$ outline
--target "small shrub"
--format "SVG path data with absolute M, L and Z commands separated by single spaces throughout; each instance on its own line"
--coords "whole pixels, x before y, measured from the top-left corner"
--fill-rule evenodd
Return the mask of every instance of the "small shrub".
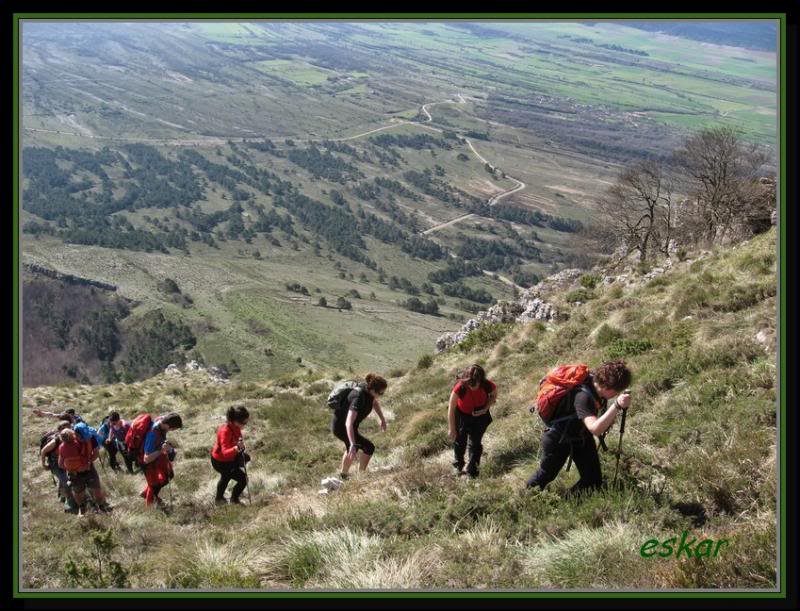
M 643 353 L 651 349 L 653 344 L 648 340 L 630 340 L 620 339 L 611 344 L 606 351 L 607 359 L 613 359 L 636 355 Z
M 580 279 L 580 283 L 582 287 L 588 289 L 592 289 L 596 288 L 600 281 L 600 276 L 595 274 L 584 274 Z
M 598 330 L 595 337 L 595 344 L 599 347 L 603 347 L 622 339 L 623 335 L 621 331 L 604 323 Z
M 608 293 L 610 297 L 614 299 L 620 299 L 623 295 L 623 287 L 619 284 L 617 284 L 612 287 Z
M 128 577 L 129 573 L 120 563 L 111 559 L 111 554 L 117 546 L 113 539 L 113 532 L 111 527 L 104 532 L 96 533 L 92 538 L 93 549 L 90 557 L 78 564 L 71 558 L 66 561 L 65 570 L 68 580 L 73 586 L 87 588 L 124 588 L 129 587 Z M 107 569 L 104 574 L 104 565 Z
M 427 369 L 432 365 L 433 361 L 433 357 L 429 354 L 425 354 L 420 357 L 417 364 L 417 369 Z
M 686 316 L 698 308 L 704 308 L 709 306 L 710 298 L 708 291 L 698 284 L 692 284 L 681 292 L 676 295 L 677 299 L 677 304 L 673 315 L 675 319 L 680 319 Z
M 467 352 L 473 349 L 490 346 L 495 344 L 503 338 L 508 332 L 512 325 L 507 323 L 492 323 L 494 324 L 485 325 L 474 330 L 469 334 L 465 340 L 458 345 L 460 352 Z
M 565 299 L 568 303 L 585 302 L 595 298 L 596 296 L 593 291 L 585 288 L 581 288 L 570 292 L 565 296 Z
M 765 284 L 752 283 L 747 285 L 736 285 L 730 286 L 724 290 L 720 298 L 713 303 L 713 309 L 717 311 L 728 312 L 736 312 L 751 307 L 764 300 L 776 294 L 776 287 L 773 283 Z
M 688 257 L 687 249 L 683 248 L 679 248 L 676 253 L 677 259 L 681 262 L 685 261 Z
M 739 270 L 753 272 L 757 274 L 765 275 L 773 273 L 773 265 L 775 262 L 775 253 L 757 254 L 748 253 L 741 257 L 738 263 Z

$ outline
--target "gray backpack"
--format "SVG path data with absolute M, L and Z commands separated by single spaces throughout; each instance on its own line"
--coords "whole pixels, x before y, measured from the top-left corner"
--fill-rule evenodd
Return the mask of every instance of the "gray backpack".
M 347 398 L 352 390 L 363 390 L 363 383 L 350 380 L 341 382 L 335 386 L 328 396 L 326 404 L 327 403 L 328 408 L 335 411 L 344 408 L 346 405 Z

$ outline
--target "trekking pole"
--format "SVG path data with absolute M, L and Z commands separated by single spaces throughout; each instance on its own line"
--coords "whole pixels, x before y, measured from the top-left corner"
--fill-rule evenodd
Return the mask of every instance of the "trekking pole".
M 614 480 L 613 486 L 616 487 L 619 465 L 621 454 L 622 441 L 624 432 L 627 413 L 627 409 L 624 409 L 622 418 L 620 426 L 620 434 L 618 448 Z M 626 389 L 622 394 L 627 394 L 630 392 Z
M 172 511 L 173 507 L 173 499 L 171 485 L 171 479 L 173 478 L 169 478 L 167 486 L 169 491 L 170 505 L 169 503 L 170 511 Z
M 100 463 L 104 474 L 107 474 L 106 467 L 105 469 L 105 464 L 103 452 L 99 452 Z M 106 451 L 108 450 L 103 450 Z
M 246 489 L 248 501 L 248 505 L 252 505 L 252 501 L 251 496 L 249 490 L 249 477 L 247 471 L 245 455 L 244 450 L 240 450 L 240 454 L 245 475 L 246 481 Z

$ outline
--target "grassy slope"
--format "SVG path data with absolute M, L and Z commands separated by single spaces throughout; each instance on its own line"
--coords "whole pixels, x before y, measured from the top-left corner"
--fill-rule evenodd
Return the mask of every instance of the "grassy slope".
M 134 385 L 51 387 L 24 390 L 23 430 L 23 586 L 35 588 L 65 587 L 64 555 L 80 556 L 94 530 L 112 526 L 121 548 L 113 555 L 131 570 L 133 587 L 458 588 L 558 588 L 770 587 L 776 580 L 775 358 L 752 339 L 760 329 L 775 330 L 775 230 L 738 247 L 679 265 L 646 285 L 600 287 L 584 306 L 566 306 L 562 294 L 552 298 L 570 313 L 569 320 L 549 328 L 539 325 L 514 326 L 500 342 L 436 356 L 431 367 L 391 379 L 384 404 L 390 430 L 382 435 L 371 417 L 362 429 L 378 446 L 372 469 L 329 498 L 317 495 L 318 479 L 334 472 L 342 449 L 326 430 L 329 415 L 322 405 L 331 382 L 311 375 L 279 381 L 213 386 L 199 373 L 178 380 L 160 376 Z M 578 477 L 575 469 L 559 476 L 546 493 L 518 494 L 526 477 L 535 469 L 541 423 L 526 412 L 536 381 L 553 363 L 580 360 L 595 366 L 609 355 L 596 331 L 604 323 L 618 330 L 630 352 L 638 340 L 651 348 L 626 358 L 634 373 L 634 402 L 625 438 L 621 490 L 598 494 L 581 504 L 558 497 Z M 173 436 L 180 448 L 174 485 L 174 514 L 146 513 L 138 496 L 142 478 L 120 475 L 103 477 L 116 509 L 110 517 L 89 517 L 78 524 L 56 504 L 48 475 L 39 469 L 34 447 L 44 426 L 26 409 L 54 401 L 73 406 L 96 422 L 110 405 L 129 417 L 143 409 L 181 411 L 187 427 Z M 446 437 L 446 401 L 455 370 L 474 360 L 484 363 L 501 390 L 487 438 L 481 478 L 469 482 L 451 475 Z M 246 433 L 254 458 L 250 466 L 252 507 L 212 507 L 215 480 L 206 456 L 225 409 L 234 402 L 245 402 L 253 415 Z M 642 559 L 638 548 L 651 537 L 666 539 L 685 529 L 699 537 L 731 540 L 717 560 Z M 613 470 L 614 454 L 600 454 L 606 476 Z M 609 435 L 611 449 L 617 446 L 615 427 Z

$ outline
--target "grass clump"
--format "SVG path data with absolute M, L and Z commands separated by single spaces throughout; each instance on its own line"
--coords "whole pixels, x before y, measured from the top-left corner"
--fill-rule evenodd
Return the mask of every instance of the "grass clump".
M 595 335 L 595 344 L 599 347 L 605 347 L 612 343 L 622 339 L 623 336 L 622 331 L 605 323 L 600 326 Z
M 506 336 L 513 325 L 509 323 L 494 323 L 482 326 L 470 332 L 466 339 L 457 346 L 461 352 L 468 352 L 478 348 L 483 348 L 494 345 Z
M 579 302 L 583 303 L 596 298 L 595 294 L 592 290 L 585 288 L 582 288 L 571 291 L 565 297 L 565 301 L 569 303 L 575 303 Z

